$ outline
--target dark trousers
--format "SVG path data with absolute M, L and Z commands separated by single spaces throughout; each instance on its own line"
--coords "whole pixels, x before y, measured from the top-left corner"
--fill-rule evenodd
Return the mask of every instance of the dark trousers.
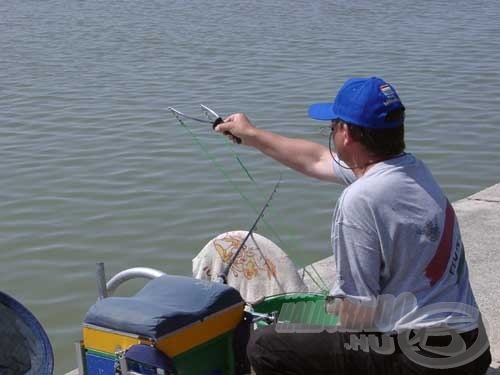
M 345 333 L 339 332 L 329 333 L 325 331 L 318 333 L 277 333 L 274 326 L 269 326 L 253 332 L 247 347 L 247 354 L 256 375 L 293 374 L 313 375 L 340 374 L 427 374 L 479 375 L 485 374 L 491 362 L 491 356 L 488 343 L 486 350 L 477 358 L 458 367 L 443 369 L 436 369 L 420 365 L 411 360 L 401 349 L 398 344 L 397 336 L 386 335 L 386 339 L 394 339 L 395 344 L 393 352 L 380 353 L 380 349 L 374 350 L 370 347 L 357 346 L 356 343 L 365 342 L 364 337 L 372 335 L 371 342 L 376 339 L 373 335 L 377 335 L 380 345 L 383 341 L 381 333 L 373 334 Z M 436 347 L 447 347 L 451 340 L 450 336 L 428 338 L 427 344 Z M 477 330 L 460 334 L 468 349 L 476 341 L 478 334 Z M 433 358 L 442 358 L 438 354 L 418 349 L 419 354 Z M 410 337 L 416 334 L 412 332 Z

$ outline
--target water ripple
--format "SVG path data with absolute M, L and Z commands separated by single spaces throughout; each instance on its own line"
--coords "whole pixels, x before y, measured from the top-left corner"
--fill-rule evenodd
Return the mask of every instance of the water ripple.
M 427 163 L 452 201 L 498 182 L 500 95 L 498 64 L 500 60 L 498 5 L 495 1 L 421 2 L 402 1 L 396 6 L 380 7 L 367 0 L 241 2 L 212 1 L 209 6 L 197 0 L 149 1 L 145 2 L 121 1 L 3 0 L 0 4 L 0 132 L 0 176 L 3 184 L 0 205 L 0 231 L 3 241 L 0 256 L 2 290 L 16 296 L 35 313 L 47 328 L 56 351 L 58 374 L 74 366 L 71 342 L 79 338 L 81 317 L 96 298 L 94 274 L 95 262 L 105 261 L 110 275 L 130 266 L 151 266 L 175 274 L 190 274 L 191 259 L 211 237 L 225 230 L 248 228 L 281 171 L 285 180 L 266 216 L 296 262 L 304 264 L 330 253 L 328 246 L 330 211 L 340 193 L 340 187 L 315 183 L 283 168 L 252 150 L 234 147 L 259 185 L 255 186 L 242 171 L 231 147 L 208 126 L 186 123 L 212 154 L 208 157 L 166 108 L 172 106 L 201 117 L 198 103 L 208 104 L 224 115 L 244 110 L 258 125 L 291 136 L 324 142 L 318 135 L 319 124 L 306 118 L 309 102 L 330 100 L 346 78 L 358 75 L 379 75 L 395 84 L 407 107 L 407 148 Z M 255 207 L 249 206 L 212 164 L 214 156 Z M 273 238 L 271 229 L 261 224 L 258 231 Z

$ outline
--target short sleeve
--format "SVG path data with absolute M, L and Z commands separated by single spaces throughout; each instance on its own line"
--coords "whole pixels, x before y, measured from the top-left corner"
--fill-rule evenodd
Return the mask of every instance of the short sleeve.
M 342 183 L 347 186 L 353 183 L 357 178 L 353 171 L 349 168 L 347 164 L 340 160 L 336 154 L 333 161 L 332 160 L 333 166 L 333 171 L 335 176 L 337 176 L 341 183 Z

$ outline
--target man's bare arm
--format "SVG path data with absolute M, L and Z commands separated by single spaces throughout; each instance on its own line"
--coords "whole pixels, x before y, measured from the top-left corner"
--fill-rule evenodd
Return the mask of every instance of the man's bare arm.
M 236 114 L 228 117 L 224 122 L 217 126 L 216 131 L 224 133 L 234 141 L 235 137 L 239 137 L 243 144 L 253 147 L 281 163 L 299 172 L 311 177 L 326 181 L 339 182 L 339 178 L 335 176 L 332 165 L 332 156 L 328 148 L 320 144 L 302 139 L 286 137 L 273 132 L 257 128 L 251 124 L 247 117 L 243 114 Z

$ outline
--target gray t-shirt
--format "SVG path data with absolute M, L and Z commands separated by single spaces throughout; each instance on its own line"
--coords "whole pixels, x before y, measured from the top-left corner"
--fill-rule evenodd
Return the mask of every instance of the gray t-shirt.
M 334 172 L 348 186 L 339 198 L 333 214 L 331 240 L 337 268 L 337 279 L 330 293 L 335 297 L 352 298 L 359 301 L 376 301 L 377 314 L 374 329 L 385 332 L 406 330 L 446 324 L 458 330 L 469 330 L 477 327 L 478 315 L 470 316 L 464 324 L 462 303 L 477 312 L 477 306 L 470 286 L 467 266 L 459 228 L 452 206 L 424 163 L 408 153 L 376 164 L 357 180 L 352 170 L 344 169 L 334 162 Z

